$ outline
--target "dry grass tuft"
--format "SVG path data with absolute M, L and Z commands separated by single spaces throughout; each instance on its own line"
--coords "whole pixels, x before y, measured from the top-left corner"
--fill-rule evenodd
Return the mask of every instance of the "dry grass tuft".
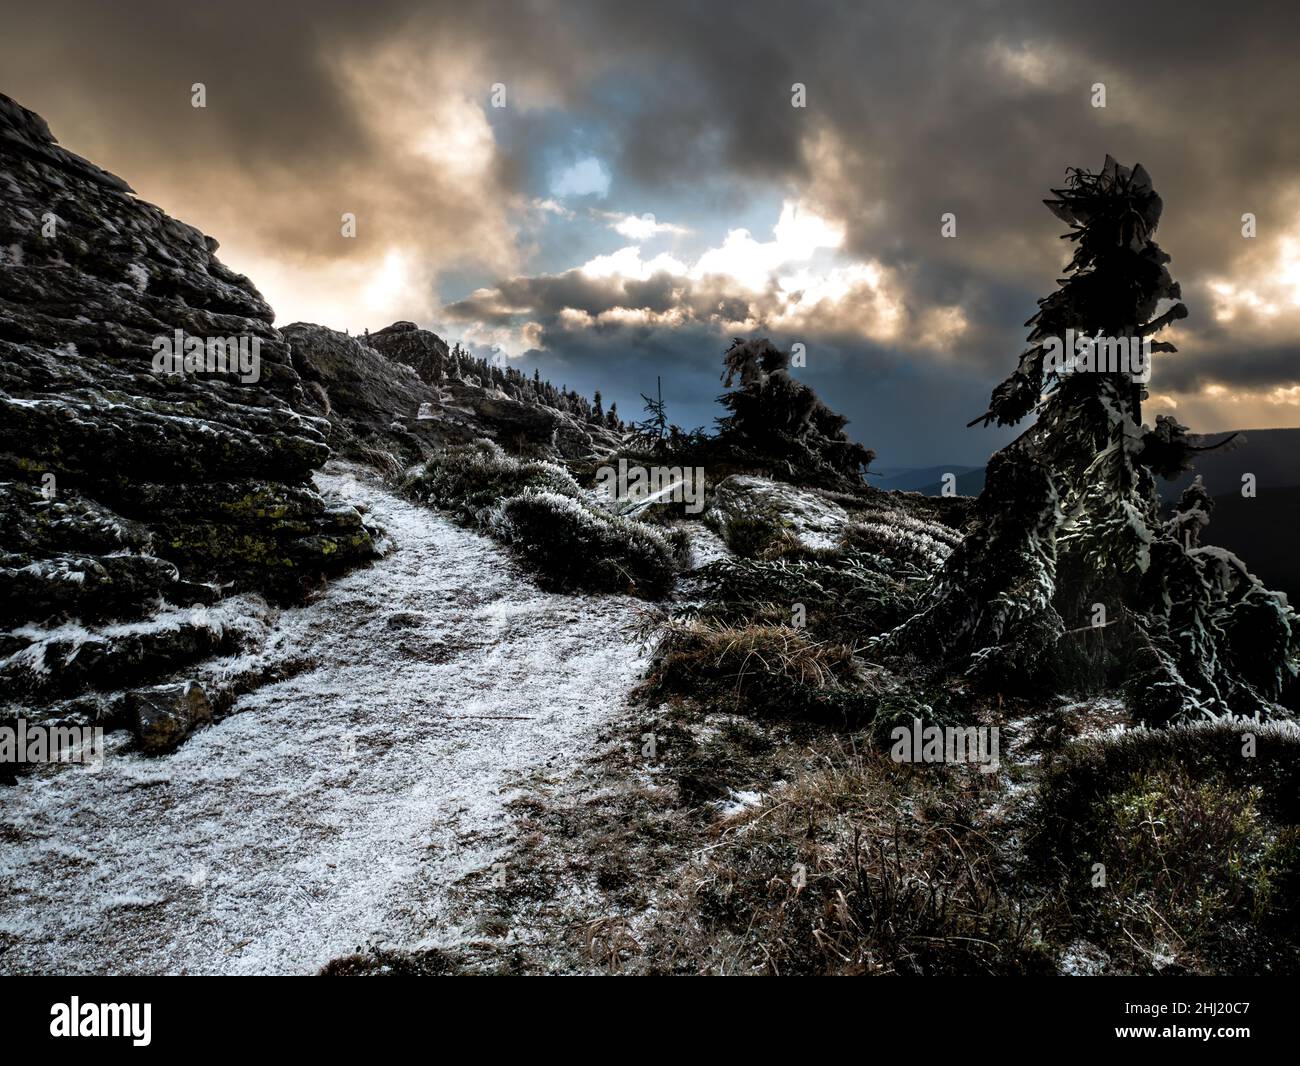
M 954 781 L 905 771 L 879 754 L 842 749 L 773 795 L 762 807 L 725 823 L 720 840 L 702 850 L 688 869 L 658 929 L 661 937 L 654 950 L 657 966 L 671 972 L 794 974 L 994 974 L 1052 972 L 1050 954 L 1039 944 L 1035 911 L 1009 892 L 1005 880 L 1006 857 L 998 842 L 975 828 L 975 804 Z
M 687 696 L 702 700 L 715 708 L 745 713 L 853 721 L 867 713 L 866 672 L 848 645 L 812 639 L 806 631 L 780 624 L 728 624 L 705 619 L 673 619 L 665 624 L 651 672 L 640 693 L 656 702 L 672 696 Z

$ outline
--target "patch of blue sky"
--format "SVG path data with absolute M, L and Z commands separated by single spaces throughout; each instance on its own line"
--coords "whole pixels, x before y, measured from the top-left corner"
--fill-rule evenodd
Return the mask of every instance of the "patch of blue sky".
M 587 156 L 552 171 L 548 190 L 551 195 L 562 199 L 591 197 L 604 198 L 608 195 L 611 182 L 611 174 L 608 166 L 599 157 Z

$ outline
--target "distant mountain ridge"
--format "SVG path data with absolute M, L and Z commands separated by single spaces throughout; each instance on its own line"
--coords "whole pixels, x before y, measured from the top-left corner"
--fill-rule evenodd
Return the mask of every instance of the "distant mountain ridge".
M 941 495 L 940 489 L 944 475 L 950 473 L 957 475 L 960 482 L 961 476 L 979 472 L 982 485 L 982 475 L 983 467 L 966 465 L 939 465 L 919 468 L 897 467 L 876 471 L 882 475 L 878 480 L 873 478 L 870 484 L 881 489 L 893 491 L 920 491 L 928 495 Z M 977 495 L 978 490 L 972 493 L 958 491 L 958 495 Z
M 1197 455 L 1194 469 L 1174 480 L 1161 483 L 1161 495 L 1167 501 L 1175 501 L 1184 489 L 1199 475 L 1213 497 L 1241 492 L 1243 474 L 1254 473 L 1257 489 L 1300 486 L 1300 428 L 1243 430 L 1225 446 Z M 1194 435 L 1194 440 L 1201 446 L 1213 445 L 1232 436 L 1231 432 Z
M 1194 469 L 1171 481 L 1161 481 L 1160 496 L 1167 502 L 1175 501 L 1198 474 L 1213 496 L 1240 492 L 1244 473 L 1254 474 L 1257 489 L 1300 486 L 1300 428 L 1229 431 L 1192 435 L 1197 445 L 1209 447 L 1238 434 L 1223 447 L 1201 453 L 1197 458 Z M 978 495 L 984 485 L 984 467 L 955 464 L 921 467 L 892 467 L 879 471 L 886 476 L 872 483 L 884 489 L 921 492 L 927 495 L 943 495 L 943 476 L 948 473 L 956 474 L 957 495 Z

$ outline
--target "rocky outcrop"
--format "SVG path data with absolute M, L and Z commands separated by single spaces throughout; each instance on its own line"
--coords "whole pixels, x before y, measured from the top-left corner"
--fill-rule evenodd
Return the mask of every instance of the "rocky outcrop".
M 334 423 L 333 443 L 342 453 L 380 465 L 405 466 L 424 459 L 437 450 L 488 438 L 514 455 L 581 460 L 608 454 L 619 441 L 614 431 L 547 404 L 541 392 L 548 387 L 450 349 L 436 334 L 400 321 L 380 331 L 357 337 L 308 323 L 295 323 L 282 330 L 291 350 L 293 365 L 307 385 L 306 400 L 314 411 Z
M 366 336 L 368 344 L 391 361 L 411 367 L 423 382 L 437 384 L 445 380 L 453 370 L 451 350 L 445 341 L 430 331 L 420 329 L 414 322 L 400 321 Z
M 332 442 L 338 453 L 382 467 L 387 464 L 399 469 L 420 458 L 436 441 L 435 433 L 425 433 L 424 443 L 413 429 L 421 406 L 434 399 L 434 391 L 410 367 L 386 359 L 361 339 L 318 325 L 298 322 L 285 327 L 282 334 L 290 347 L 292 362 L 306 384 L 305 400 L 310 409 L 333 424 Z
M 327 501 L 312 487 L 312 472 L 330 456 L 330 422 L 314 411 L 269 308 L 252 284 L 215 258 L 218 242 L 135 197 L 125 182 L 58 146 L 44 121 L 5 96 L 0 96 L 0 412 L 0 625 L 137 619 L 161 600 L 184 605 L 212 602 L 221 586 L 290 600 L 328 574 L 374 556 L 371 533 L 353 508 Z M 7 678 L 26 651 L 45 641 L 37 626 L 26 626 L 2 636 Z M 71 671 L 54 686 L 64 692 L 98 684 L 96 671 Z
M 185 684 L 204 659 L 233 654 L 256 642 L 252 628 L 208 619 L 203 610 L 235 593 L 292 602 L 326 576 L 376 556 L 375 532 L 353 506 L 317 492 L 312 475 L 334 452 L 397 472 L 443 448 L 486 438 L 517 454 L 586 459 L 608 452 L 615 439 L 585 398 L 480 359 L 407 321 L 359 338 L 304 323 L 276 330 L 272 311 L 251 283 L 215 258 L 218 242 L 135 197 L 127 183 L 58 146 L 42 118 L 0 95 L 0 453 L 0 721 L 16 717 L 126 726 L 151 750 L 164 750 L 190 730 L 186 712 L 166 713 L 133 695 L 157 683 Z

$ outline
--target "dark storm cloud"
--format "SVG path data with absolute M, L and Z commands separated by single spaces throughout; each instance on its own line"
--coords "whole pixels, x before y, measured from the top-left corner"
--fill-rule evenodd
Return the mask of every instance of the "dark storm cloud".
M 1249 359 L 1237 359 L 1230 338 L 1224 338 L 1223 342 L 1195 354 L 1182 353 L 1158 357 L 1161 392 L 1194 392 L 1213 384 L 1256 390 L 1265 389 L 1276 385 L 1296 382 L 1298 366 L 1297 345 L 1293 342 L 1252 348 Z
M 483 322 L 492 325 L 514 324 L 529 319 L 548 319 L 567 309 L 581 311 L 594 316 L 616 308 L 632 308 L 662 313 L 677 307 L 702 302 L 707 305 L 711 299 L 716 303 L 716 295 L 710 296 L 705 288 L 697 292 L 691 284 L 666 273 L 657 273 L 644 280 L 618 277 L 592 277 L 575 269 L 556 275 L 522 276 L 503 281 L 491 289 L 478 291 L 446 307 L 443 312 L 453 320 L 465 323 Z
M 435 273 L 477 258 L 504 280 L 449 307 L 453 322 L 534 323 L 548 363 L 571 370 L 569 385 L 613 376 L 607 391 L 632 390 L 660 363 L 682 399 L 711 395 L 722 320 L 762 314 L 762 299 L 657 274 L 645 280 L 590 278 L 574 270 L 529 278 L 509 217 L 509 203 L 530 199 L 563 134 L 610 166 L 615 192 L 659 204 L 703 205 L 725 224 L 758 195 L 796 196 L 846 225 L 845 255 L 883 263 L 909 310 L 960 305 L 968 327 L 956 357 L 837 339 L 838 320 L 814 339 L 837 356 L 812 366 L 868 443 L 898 442 L 923 419 L 931 448 L 985 453 L 953 420 L 978 413 L 991 386 L 1013 366 L 1035 298 L 1049 292 L 1069 253 L 1041 200 L 1070 166 L 1098 167 L 1106 153 L 1147 166 L 1166 204 L 1159 236 L 1192 309 L 1184 352 L 1160 361 L 1154 386 L 1161 391 L 1196 390 L 1213 383 L 1258 390 L 1296 382 L 1293 305 L 1269 322 L 1215 319 L 1211 279 L 1263 285 L 1280 237 L 1298 224 L 1289 197 L 1300 183 L 1300 128 L 1292 114 L 1300 91 L 1300 5 L 1095 2 L 843 3 L 421 3 L 392 0 L 271 3 L 231 0 L 219 5 L 49 3 L 6 12 L 0 47 L 1 88 L 46 116 L 60 137 L 191 221 L 307 269 L 351 254 L 336 241 L 339 204 L 357 205 L 376 255 L 386 241 L 415 242 Z M 491 156 L 465 172 L 409 155 L 426 111 L 467 143 L 453 151 L 473 160 L 473 124 L 446 103 L 456 92 L 480 102 L 497 80 L 509 85 L 514 107 L 491 120 Z M 651 322 L 565 320 L 565 308 L 600 313 L 626 307 L 653 312 Z M 1254 258 L 1245 256 L 1239 226 L 1243 211 L 1260 218 Z M 205 81 L 217 105 L 197 114 L 187 105 L 190 82 Z M 940 238 L 939 215 L 956 213 L 958 238 Z M 791 83 L 807 85 L 808 108 L 790 107 Z M 1093 82 L 1106 84 L 1107 108 L 1089 105 Z M 329 299 L 356 299 L 342 283 Z M 679 310 L 681 325 L 652 319 Z

